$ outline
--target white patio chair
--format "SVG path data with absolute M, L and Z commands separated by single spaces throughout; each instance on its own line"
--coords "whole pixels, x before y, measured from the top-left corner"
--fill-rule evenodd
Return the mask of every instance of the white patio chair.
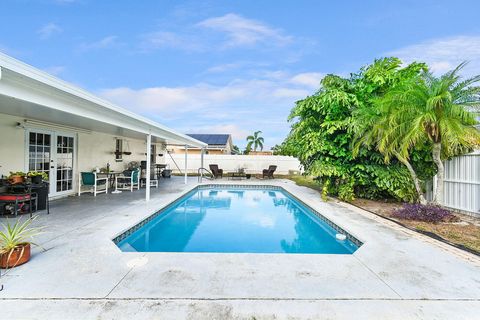
M 95 196 L 100 193 L 108 193 L 108 177 L 98 177 L 96 172 L 80 172 L 79 175 L 78 192 L 78 196 L 85 192 L 91 192 Z M 82 190 L 82 186 L 87 186 L 91 188 Z
M 132 170 L 130 175 L 128 176 L 124 175 L 120 175 L 115 177 L 115 189 L 118 190 L 130 190 L 132 193 L 135 188 L 138 190 L 140 187 L 140 174 L 139 169 L 134 169 L 136 170 Z
M 153 187 L 158 188 L 158 179 L 156 178 L 151 178 L 150 181 L 150 186 Z M 146 178 L 144 178 L 140 180 L 141 188 L 146 187 Z

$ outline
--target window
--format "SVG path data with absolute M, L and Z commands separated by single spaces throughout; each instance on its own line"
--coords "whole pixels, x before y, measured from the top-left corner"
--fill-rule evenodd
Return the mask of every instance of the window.
M 122 157 L 123 153 L 123 143 L 122 139 L 116 138 L 115 155 L 115 161 L 119 162 L 123 161 Z

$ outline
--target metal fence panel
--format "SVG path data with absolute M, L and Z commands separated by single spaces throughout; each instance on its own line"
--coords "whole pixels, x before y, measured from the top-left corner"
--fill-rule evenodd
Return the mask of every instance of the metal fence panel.
M 465 211 L 477 216 L 480 216 L 480 155 L 479 151 L 474 153 L 460 156 L 444 162 L 445 168 L 444 197 L 444 205 L 451 208 Z M 427 183 L 427 199 L 430 200 L 433 198 L 433 189 L 434 187 L 432 183 Z

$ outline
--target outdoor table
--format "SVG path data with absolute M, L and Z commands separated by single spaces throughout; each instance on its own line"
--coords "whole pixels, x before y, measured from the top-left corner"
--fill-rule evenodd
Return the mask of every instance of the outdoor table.
M 112 189 L 114 188 L 115 184 L 115 179 L 117 175 L 122 174 L 122 172 L 116 171 L 109 171 L 108 173 L 106 172 L 101 172 L 96 175 L 107 175 L 109 183 L 109 188 Z
M 245 179 L 247 178 L 247 174 L 244 172 L 240 172 L 236 171 L 238 172 L 230 172 L 228 173 L 228 177 L 232 180 L 242 180 L 244 177 Z

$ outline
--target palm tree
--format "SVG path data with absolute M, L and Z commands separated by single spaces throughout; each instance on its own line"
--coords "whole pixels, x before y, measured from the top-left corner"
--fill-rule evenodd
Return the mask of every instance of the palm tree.
M 398 146 L 387 140 L 389 136 L 386 135 L 389 124 L 388 114 L 383 110 L 373 107 L 364 107 L 356 110 L 353 114 L 351 127 L 354 134 L 353 143 L 353 156 L 357 157 L 360 151 L 360 146 L 365 146 L 368 148 L 374 147 L 384 155 L 385 163 L 390 163 L 391 158 L 394 157 L 398 160 L 407 168 L 409 172 L 417 193 L 418 201 L 422 204 L 427 204 L 423 191 L 421 182 L 414 168 L 407 157 L 401 155 L 397 149 Z
M 255 131 L 253 135 L 247 136 L 246 140 L 248 141 L 246 149 L 248 150 L 252 149 L 251 148 L 253 144 L 253 150 L 256 151 L 259 146 L 261 151 L 263 148 L 264 138 L 259 135 L 263 132 L 261 131 Z
M 393 153 L 400 159 L 408 159 L 411 148 L 425 143 L 431 144 L 433 160 L 437 168 L 436 183 L 437 188 L 432 201 L 437 204 L 443 204 L 444 167 L 442 160 L 448 157 L 467 152 L 472 148 L 480 145 L 480 132 L 474 126 L 477 122 L 474 111 L 480 109 L 480 87 L 471 86 L 480 81 L 480 75 L 462 81 L 458 73 L 465 66 L 465 62 L 454 69 L 437 78 L 430 72 L 423 72 L 418 78 L 402 83 L 388 92 L 379 101 L 378 105 L 381 111 L 386 117 L 380 124 L 382 132 L 378 142 L 378 150 Z

